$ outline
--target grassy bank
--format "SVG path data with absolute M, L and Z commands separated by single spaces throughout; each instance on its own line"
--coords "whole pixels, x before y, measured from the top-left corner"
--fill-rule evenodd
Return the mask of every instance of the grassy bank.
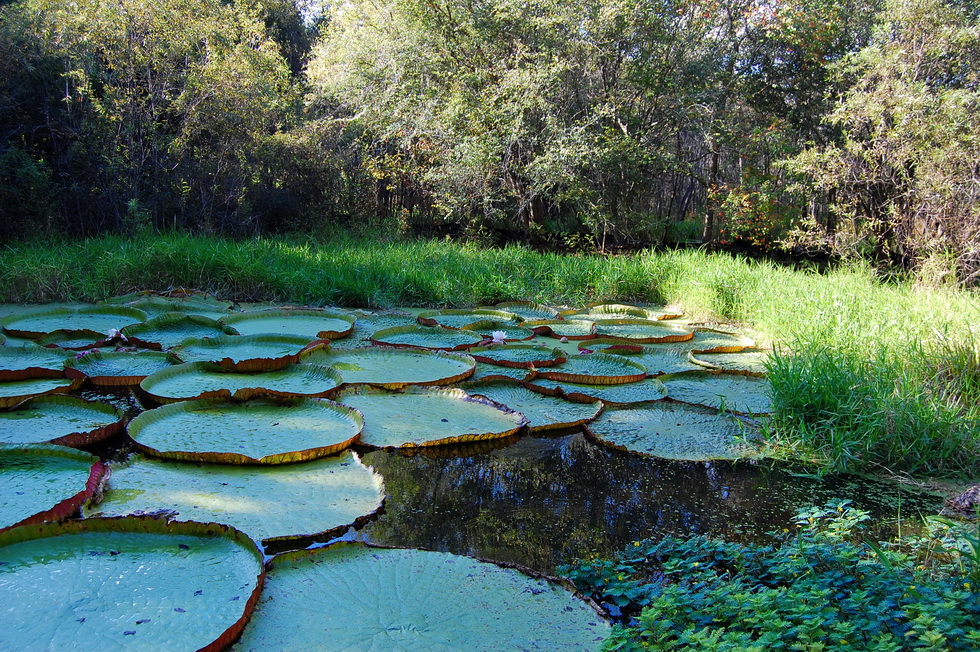
M 106 237 L 70 242 L 28 242 L 5 246 L 0 261 L 0 302 L 93 301 L 143 288 L 194 287 L 241 301 L 263 300 L 303 304 L 361 307 L 419 306 L 460 306 L 519 299 L 573 305 L 594 302 L 680 303 L 693 318 L 733 321 L 757 330 L 790 355 L 777 357 L 771 374 L 775 406 L 772 445 L 776 453 L 815 461 L 826 468 L 887 470 L 934 474 L 962 473 L 980 477 L 980 368 L 972 324 L 980 324 L 980 305 L 975 294 L 948 288 L 921 288 L 909 283 L 881 283 L 867 268 L 851 267 L 820 275 L 693 250 L 614 257 L 541 254 L 518 246 L 491 250 L 444 242 L 389 242 L 341 238 L 320 244 L 294 239 L 233 240 L 168 234 L 134 238 Z

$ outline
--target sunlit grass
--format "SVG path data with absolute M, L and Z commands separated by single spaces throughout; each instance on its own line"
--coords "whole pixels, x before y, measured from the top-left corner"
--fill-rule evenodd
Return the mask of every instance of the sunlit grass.
M 26 242 L 7 245 L 0 260 L 0 302 L 96 301 L 140 289 L 199 288 L 236 300 L 374 308 L 398 306 L 463 307 L 517 299 L 571 307 L 593 302 L 678 303 L 692 319 L 734 322 L 755 330 L 785 355 L 776 356 L 771 375 L 775 408 L 771 445 L 775 453 L 808 459 L 832 469 L 886 468 L 895 471 L 980 474 L 980 372 L 976 324 L 980 324 L 980 304 L 975 293 L 951 289 L 923 289 L 906 282 L 881 282 L 867 267 L 847 266 L 822 274 L 693 250 L 606 257 L 541 253 L 519 246 L 491 249 L 440 241 L 395 241 L 343 236 L 322 243 L 300 238 L 263 238 L 239 241 L 224 238 L 174 234 L 128 238 L 111 236 L 75 241 Z

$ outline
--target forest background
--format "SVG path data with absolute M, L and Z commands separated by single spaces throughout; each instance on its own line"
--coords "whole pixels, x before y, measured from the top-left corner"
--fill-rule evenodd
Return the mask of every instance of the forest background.
M 308 0 L 117 0 L 18 0 L 0 3 L 0 238 L 176 231 L 237 236 L 294 232 L 327 234 L 346 229 L 460 238 L 488 245 L 516 241 L 554 249 L 608 250 L 694 242 L 760 253 L 866 259 L 879 268 L 912 272 L 932 280 L 972 285 L 980 278 L 980 4 L 970 0 L 656 0 L 352 0 L 333 4 Z

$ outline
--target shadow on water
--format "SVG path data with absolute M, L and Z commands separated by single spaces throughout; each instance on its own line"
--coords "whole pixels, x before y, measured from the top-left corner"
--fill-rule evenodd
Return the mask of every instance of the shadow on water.
M 770 532 L 791 526 L 796 509 L 836 498 L 850 498 L 856 506 L 870 511 L 882 537 L 887 537 L 897 517 L 912 519 L 938 511 L 942 498 L 893 484 L 846 475 L 820 480 L 748 463 L 682 463 L 642 458 L 598 445 L 579 432 L 559 437 L 526 436 L 510 446 L 468 456 L 439 459 L 390 451 L 370 451 L 361 459 L 384 477 L 387 496 L 384 515 L 349 537 L 385 545 L 423 547 L 523 565 L 542 572 L 552 573 L 557 565 L 594 555 L 609 556 L 639 538 L 703 534 L 735 541 L 764 541 Z

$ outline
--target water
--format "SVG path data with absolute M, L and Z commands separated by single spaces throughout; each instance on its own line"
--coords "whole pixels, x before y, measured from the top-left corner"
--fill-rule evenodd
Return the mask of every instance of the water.
M 847 498 L 873 514 L 878 535 L 887 537 L 899 516 L 912 522 L 921 514 L 937 513 L 942 498 L 896 484 L 849 476 L 837 476 L 823 480 L 796 475 L 769 466 L 744 463 L 682 463 L 649 459 L 606 448 L 578 432 L 556 437 L 526 436 L 499 449 L 454 456 L 407 455 L 394 451 L 371 451 L 361 459 L 384 476 L 387 496 L 383 515 L 347 537 L 384 545 L 420 547 L 522 565 L 546 573 L 577 558 L 611 555 L 637 539 L 702 534 L 738 541 L 763 541 L 771 532 L 791 527 L 797 509 L 836 498 Z

